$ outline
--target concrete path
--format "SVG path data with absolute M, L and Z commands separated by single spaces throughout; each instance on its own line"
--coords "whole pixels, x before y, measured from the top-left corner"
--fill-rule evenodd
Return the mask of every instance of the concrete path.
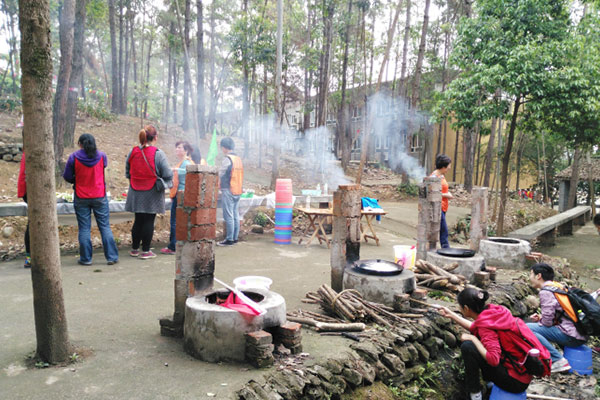
M 129 257 L 125 248 L 120 250 L 120 264 L 107 266 L 101 252 L 94 252 L 94 266 L 84 267 L 76 264 L 77 256 L 72 254 L 62 256 L 62 275 L 70 338 L 75 346 L 91 349 L 92 355 L 86 359 L 68 366 L 43 369 L 25 369 L 25 358 L 34 352 L 36 344 L 30 271 L 22 268 L 22 259 L 0 264 L 0 399 L 207 399 L 207 393 L 215 393 L 220 398 L 229 398 L 233 392 L 250 379 L 256 379 L 265 373 L 244 365 L 210 364 L 193 359 L 183 351 L 181 340 L 160 337 L 158 319 L 171 314 L 173 309 L 174 256 L 159 255 L 156 259 L 144 260 Z M 216 249 L 216 277 L 229 282 L 240 275 L 263 275 L 273 278 L 272 289 L 285 297 L 288 309 L 311 308 L 300 301 L 308 291 L 315 290 L 323 283 L 330 283 L 329 252 L 325 245 L 297 246 L 297 237 L 289 247 L 272 244 L 272 235 L 251 235 L 234 247 Z M 390 203 L 383 205 L 389 214 L 375 227 L 381 239 L 380 248 L 370 243 L 361 245 L 361 258 L 393 259 L 393 244 L 415 244 L 417 212 L 416 203 Z M 310 360 L 334 357 L 347 348 L 346 340 L 334 337 L 322 337 L 304 329 L 304 350 L 312 355 Z M 465 214 L 465 209 L 452 208 L 448 216 L 451 221 Z

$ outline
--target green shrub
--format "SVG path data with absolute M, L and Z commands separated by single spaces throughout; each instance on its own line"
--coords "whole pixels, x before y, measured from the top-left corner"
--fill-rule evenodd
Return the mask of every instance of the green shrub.
M 419 186 L 409 182 L 410 183 L 403 183 L 398 186 L 397 189 L 398 192 L 401 193 L 414 197 L 418 196 L 419 190 Z
M 269 222 L 267 217 L 263 212 L 259 212 L 255 215 L 254 220 L 254 224 L 259 225 L 263 227 L 265 227 L 268 223 Z
M 85 100 L 87 101 L 79 101 L 77 105 L 79 113 L 91 117 L 107 122 L 112 122 L 116 120 L 116 116 L 108 109 L 106 107 L 103 101 L 94 102 L 96 101 Z

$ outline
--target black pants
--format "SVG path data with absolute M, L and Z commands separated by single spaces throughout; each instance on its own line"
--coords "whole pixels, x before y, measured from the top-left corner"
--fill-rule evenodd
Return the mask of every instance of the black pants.
M 27 222 L 27 224 L 24 236 L 24 241 L 26 253 L 27 257 L 31 255 L 30 248 L 30 243 L 29 226 L 29 222 Z M 26 204 L 27 202 L 27 195 L 24 195 L 23 200 Z
M 132 249 L 138 250 L 141 242 L 142 246 L 142 251 L 147 253 L 150 249 L 150 245 L 152 240 L 154 228 L 154 223 L 156 214 L 139 213 L 135 213 L 134 224 L 133 224 L 131 233 L 132 235 Z
M 480 370 L 485 381 L 490 381 L 503 390 L 512 393 L 521 393 L 526 390 L 529 385 L 521 382 L 515 379 L 509 375 L 507 369 L 500 363 L 494 367 L 490 366 L 487 362 L 481 355 L 472 341 L 464 341 L 461 346 L 461 351 L 465 366 L 465 376 L 466 388 L 468 393 L 476 393 L 481 391 L 480 378 Z

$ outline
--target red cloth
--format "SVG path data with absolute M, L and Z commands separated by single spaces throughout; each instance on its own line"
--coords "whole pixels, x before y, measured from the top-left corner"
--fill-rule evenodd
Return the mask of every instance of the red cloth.
M 130 178 L 130 182 L 133 189 L 140 191 L 144 191 L 152 189 L 154 187 L 156 180 L 155 169 L 155 156 L 157 149 L 155 146 L 144 147 L 144 154 L 148 162 L 147 164 L 142 154 L 141 147 L 135 146 L 132 151 L 129 160 L 130 170 L 129 168 Z
M 230 292 L 229 296 L 223 304 L 221 304 L 222 306 L 239 312 L 253 317 L 261 314 L 251 306 L 245 303 L 237 296 L 236 296 L 234 292 Z
M 26 169 L 25 160 L 25 153 L 22 154 L 18 178 L 18 196 L 16 197 L 23 198 L 26 194 L 26 177 L 25 172 L 26 174 L 25 167 Z
M 103 159 L 99 158 L 98 162 L 93 167 L 89 167 L 80 162 L 78 159 L 75 159 L 75 192 L 78 198 L 84 199 L 97 198 L 101 198 L 105 196 L 104 167 Z
M 548 350 L 542 345 L 530 329 L 520 320 L 514 317 L 507 308 L 490 303 L 487 307 L 472 324 L 470 330 L 472 334 L 478 337 L 487 351 L 486 360 L 489 365 L 494 366 L 499 365 L 502 352 L 500 342 L 502 342 L 502 346 L 507 353 L 521 356 L 522 351 L 512 340 L 512 335 L 514 334 L 525 337 L 528 340 L 540 351 L 540 357 L 544 359 L 550 357 Z M 534 378 L 528 374 L 520 374 L 509 361 L 503 364 L 506 368 L 510 376 L 519 381 L 528 384 Z

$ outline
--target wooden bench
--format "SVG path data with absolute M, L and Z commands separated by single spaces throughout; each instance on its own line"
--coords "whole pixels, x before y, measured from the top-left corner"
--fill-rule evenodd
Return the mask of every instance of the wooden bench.
M 540 238 L 539 245 L 554 245 L 556 234 L 564 235 L 568 235 L 572 234 L 574 225 L 582 226 L 591 219 L 591 206 L 578 206 L 561 213 L 526 226 L 508 234 L 507 236 L 525 240 L 530 240 Z

